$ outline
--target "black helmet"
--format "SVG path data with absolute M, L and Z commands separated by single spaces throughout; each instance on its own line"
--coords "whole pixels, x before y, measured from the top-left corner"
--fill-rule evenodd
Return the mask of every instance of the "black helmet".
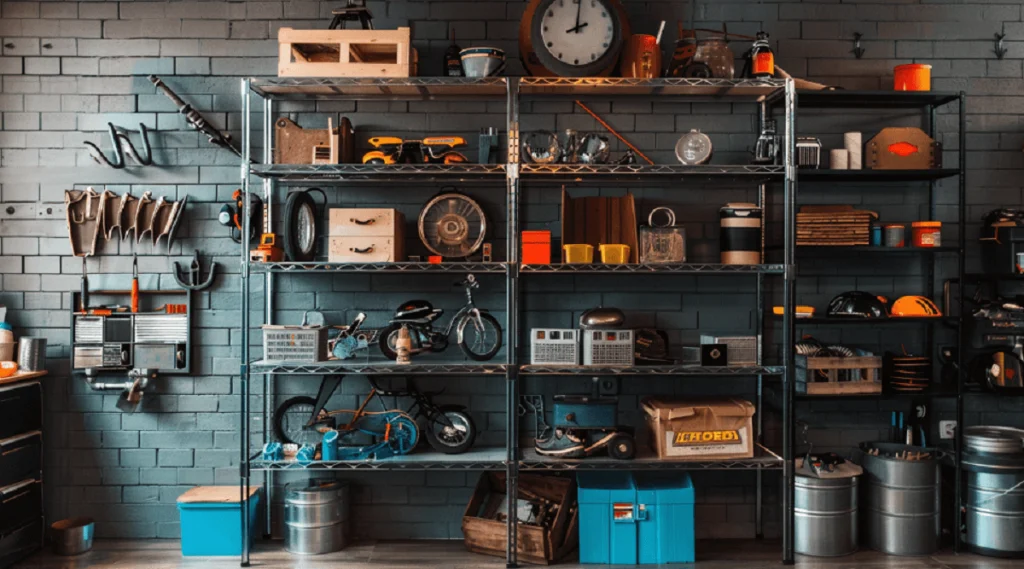
M 841 294 L 832 299 L 828 306 L 827 313 L 829 317 L 874 318 L 888 318 L 888 313 L 886 306 L 887 298 L 860 291 L 849 291 Z

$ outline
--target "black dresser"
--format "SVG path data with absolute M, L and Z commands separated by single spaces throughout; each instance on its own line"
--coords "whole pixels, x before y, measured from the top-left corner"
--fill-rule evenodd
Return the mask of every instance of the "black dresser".
M 42 547 L 44 532 L 42 482 L 42 386 L 38 380 L 28 379 L 0 385 L 0 569 L 8 567 L 28 556 Z

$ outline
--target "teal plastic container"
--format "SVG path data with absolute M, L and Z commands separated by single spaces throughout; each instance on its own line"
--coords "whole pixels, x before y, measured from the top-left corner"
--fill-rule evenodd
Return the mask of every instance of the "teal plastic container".
M 694 489 L 689 475 L 684 472 L 580 472 L 577 476 L 578 487 L 580 562 L 588 564 L 648 564 L 691 563 L 695 561 L 694 507 Z
M 178 502 L 181 537 L 181 548 L 183 556 L 240 556 L 242 551 L 242 534 L 241 503 L 237 501 L 231 502 Z M 252 495 L 247 501 L 249 521 L 249 533 L 248 538 L 251 544 L 258 516 L 259 492 Z M 234 487 L 234 492 L 238 494 L 238 488 Z

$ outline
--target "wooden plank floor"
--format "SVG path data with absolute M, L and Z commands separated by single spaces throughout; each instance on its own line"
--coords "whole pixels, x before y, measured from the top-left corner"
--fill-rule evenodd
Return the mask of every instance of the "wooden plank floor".
M 395 542 L 360 543 L 337 553 L 315 556 L 298 556 L 287 553 L 279 541 L 256 545 L 252 558 L 252 567 L 267 569 L 484 569 L 505 567 L 504 560 L 467 552 L 459 541 L 409 541 Z M 40 553 L 16 566 L 20 569 L 234 569 L 239 567 L 239 558 L 181 557 L 178 540 L 97 540 L 92 552 L 76 557 L 58 557 L 48 553 Z M 815 558 L 799 556 L 795 568 L 804 569 L 1007 569 L 1024 567 L 1023 560 L 1004 560 L 967 554 L 957 555 L 946 553 L 923 557 L 890 557 L 871 551 L 864 551 L 840 558 Z M 696 564 L 657 567 L 688 569 L 776 569 L 781 568 L 779 543 L 771 541 L 720 540 L 698 542 L 698 560 Z M 562 569 L 627 568 L 634 569 L 638 566 L 608 566 L 580 565 L 571 561 L 556 566 Z

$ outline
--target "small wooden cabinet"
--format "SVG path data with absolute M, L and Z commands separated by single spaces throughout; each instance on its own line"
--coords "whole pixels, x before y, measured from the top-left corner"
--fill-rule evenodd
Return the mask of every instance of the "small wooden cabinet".
M 21 560 L 42 547 L 43 533 L 42 470 L 42 387 L 39 381 L 29 379 L 5 383 L 0 381 L 0 568 L 6 568 Z
M 380 263 L 404 261 L 404 217 L 402 213 L 394 209 L 356 208 L 334 208 L 329 211 L 329 245 L 328 260 L 332 263 Z

